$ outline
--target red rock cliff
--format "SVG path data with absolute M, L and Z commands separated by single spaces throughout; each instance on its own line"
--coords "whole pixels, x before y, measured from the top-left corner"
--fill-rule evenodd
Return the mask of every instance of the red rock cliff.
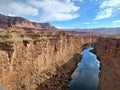
M 42 23 L 32 22 L 24 18 L 20 17 L 13 17 L 7 16 L 0 14 L 0 28 L 4 28 L 13 27 L 11 28 L 20 27 L 25 29 L 29 29 L 27 30 L 32 29 L 47 29 L 52 30 L 50 29 L 54 30 L 57 29 L 49 23 Z
M 24 32 L 16 31 L 6 31 L 2 32 L 1 30 L 0 35 L 1 38 L 0 43 L 0 85 L 4 86 L 7 90 L 64 90 L 68 84 L 68 78 L 72 70 L 75 68 L 77 60 L 75 60 L 80 58 L 79 56 L 80 48 L 83 44 L 91 42 L 96 41 L 96 38 L 89 36 L 88 36 L 81 34 L 75 34 L 60 32 L 36 32 L 28 31 Z
M 96 50 L 97 48 L 97 54 L 100 60 L 101 64 L 100 80 L 99 85 L 99 90 L 120 90 L 120 39 L 112 38 L 108 38 L 102 37 L 98 39 L 98 42 L 96 48 L 97 46 Z

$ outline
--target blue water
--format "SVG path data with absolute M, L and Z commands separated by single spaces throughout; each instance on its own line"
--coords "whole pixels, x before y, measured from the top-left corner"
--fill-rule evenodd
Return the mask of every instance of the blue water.
M 82 60 L 78 63 L 78 67 L 76 69 L 73 73 L 71 77 L 72 77 L 72 79 L 69 85 L 69 86 L 68 90 L 98 90 L 97 87 L 98 89 L 99 76 L 98 78 L 100 64 L 96 57 L 96 55 L 89 51 L 93 49 L 94 48 L 88 48 L 84 50 L 81 52 L 81 55 L 83 55 Z
M 1 86 L 0 85 L 0 90 L 6 90 L 5 87 Z

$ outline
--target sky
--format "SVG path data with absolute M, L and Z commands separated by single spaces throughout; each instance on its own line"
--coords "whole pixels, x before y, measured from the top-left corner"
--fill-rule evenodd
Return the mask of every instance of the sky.
M 92 28 L 111 27 L 120 27 L 120 0 L 0 0 L 0 13 L 6 15 L 12 16 L 16 16 L 23 17 L 29 20 L 36 22 L 50 22 L 50 23 L 58 28 L 70 29 L 83 28 Z

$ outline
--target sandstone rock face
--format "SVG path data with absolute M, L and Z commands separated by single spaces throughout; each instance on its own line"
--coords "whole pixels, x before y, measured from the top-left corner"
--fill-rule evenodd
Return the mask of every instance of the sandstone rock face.
M 12 27 L 10 28 L 20 27 L 26 29 L 31 29 L 29 28 L 33 29 L 31 28 L 36 29 L 48 29 L 50 30 L 53 29 L 51 30 L 56 29 L 56 28 L 49 23 L 40 23 L 32 22 L 24 18 L 20 17 L 13 17 L 2 15 L 0 13 L 0 28 L 5 28 Z
M 0 85 L 5 87 L 8 90 L 64 90 L 68 84 L 68 81 L 71 71 L 75 68 L 77 60 L 78 59 L 80 58 L 79 51 L 80 53 L 80 47 L 86 43 L 88 43 L 96 41 L 95 37 L 88 36 L 81 34 L 75 34 L 60 32 L 36 32 L 28 31 L 24 32 L 10 31 L 4 31 L 4 35 L 1 31 L 0 34 L 1 38 L 0 39 Z
M 98 42 L 96 48 L 97 46 L 96 50 L 97 48 L 97 54 L 100 59 L 101 65 L 100 79 L 99 86 L 99 90 L 120 90 L 120 39 L 110 38 L 106 38 L 102 37 L 98 39 Z

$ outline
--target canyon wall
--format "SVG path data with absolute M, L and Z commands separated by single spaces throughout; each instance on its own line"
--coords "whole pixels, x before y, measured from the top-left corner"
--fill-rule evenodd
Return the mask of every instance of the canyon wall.
M 101 65 L 100 77 L 99 86 L 99 90 L 120 90 L 120 39 L 107 37 L 99 37 L 96 47 L 98 58 L 100 59 Z
M 80 54 L 79 53 L 81 49 L 81 46 L 85 44 L 86 43 L 88 43 L 96 41 L 96 37 L 93 37 L 88 35 L 80 34 L 76 34 L 61 32 L 56 32 L 30 31 L 0 31 L 0 85 L 4 87 L 8 90 L 62 90 L 66 89 L 69 82 L 71 71 L 76 68 L 76 64 L 80 58 Z

